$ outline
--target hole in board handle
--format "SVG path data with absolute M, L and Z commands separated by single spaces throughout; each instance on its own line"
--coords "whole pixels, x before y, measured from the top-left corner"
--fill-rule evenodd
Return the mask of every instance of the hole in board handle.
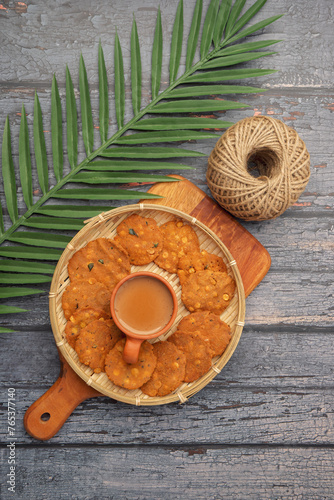
M 42 414 L 40 418 L 43 422 L 45 422 L 49 421 L 50 417 L 51 417 L 50 413 L 46 412 Z

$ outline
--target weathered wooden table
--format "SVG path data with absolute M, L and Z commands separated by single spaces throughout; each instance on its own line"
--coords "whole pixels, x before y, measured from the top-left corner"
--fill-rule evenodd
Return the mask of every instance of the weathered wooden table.
M 334 74 L 333 1 L 306 2 L 302 0 L 269 0 L 256 19 L 279 14 L 286 15 L 264 30 L 262 38 L 284 40 L 276 48 L 278 55 L 245 64 L 250 67 L 278 69 L 278 73 L 246 83 L 265 88 L 268 92 L 240 97 L 251 108 L 226 112 L 226 118 L 235 122 L 243 117 L 262 114 L 278 118 L 296 129 L 306 144 L 311 156 L 311 178 L 305 191 L 297 202 L 276 220 L 258 223 L 242 223 L 270 252 L 272 263 L 269 273 L 247 299 L 246 323 L 238 348 L 224 370 L 204 389 L 185 403 L 150 407 L 134 407 L 105 397 L 87 400 L 79 406 L 54 438 L 45 442 L 34 440 L 24 430 L 23 419 L 26 409 L 54 383 L 58 376 L 59 360 L 49 321 L 47 294 L 12 300 L 10 304 L 29 309 L 28 313 L 1 317 L 2 324 L 15 329 L 16 333 L 2 335 L 2 409 L 1 425 L 2 451 L 1 498 L 39 499 L 96 498 L 135 499 L 182 498 L 205 499 L 334 499 L 333 434 L 333 366 L 334 344 L 333 295 L 334 206 L 333 88 Z M 56 2 L 17 1 L 5 0 L 0 3 L 0 61 L 1 137 L 6 116 L 10 118 L 13 143 L 17 143 L 22 102 L 31 123 L 34 93 L 37 89 L 44 115 L 46 135 L 49 128 L 51 78 L 56 73 L 62 97 L 65 85 L 65 65 L 69 65 L 76 89 L 78 84 L 78 64 L 80 53 L 84 56 L 91 88 L 94 118 L 98 111 L 97 51 L 100 39 L 104 49 L 109 78 L 113 79 L 113 48 L 116 25 L 122 46 L 127 87 L 130 80 L 129 50 L 132 12 L 136 18 L 141 45 L 143 69 L 143 102 L 148 103 L 150 95 L 150 58 L 158 3 L 152 0 Z M 15 388 L 15 493 L 8 491 L 11 453 L 7 425 L 8 391 Z M 177 4 L 176 0 L 160 2 L 164 40 L 163 81 L 167 81 L 169 43 Z M 182 174 L 208 193 L 205 182 L 206 158 L 187 161 L 197 169 Z M 195 0 L 184 0 L 185 30 L 189 29 Z M 215 143 L 215 139 L 191 144 L 192 148 L 209 154 Z M 183 51 L 181 64 L 186 63 Z

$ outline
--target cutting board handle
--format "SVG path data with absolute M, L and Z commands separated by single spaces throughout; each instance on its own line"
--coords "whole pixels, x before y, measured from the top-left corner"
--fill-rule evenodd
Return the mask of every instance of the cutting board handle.
M 33 437 L 40 440 L 48 440 L 56 434 L 76 407 L 84 400 L 93 397 L 101 396 L 102 394 L 86 384 L 71 368 L 59 352 L 61 364 L 61 368 L 59 377 L 55 383 L 36 401 L 27 410 L 24 417 L 24 425 L 27 432 Z

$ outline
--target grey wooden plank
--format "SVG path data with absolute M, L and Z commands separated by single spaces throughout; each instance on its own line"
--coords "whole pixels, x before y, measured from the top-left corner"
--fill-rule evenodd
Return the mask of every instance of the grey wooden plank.
M 261 387 L 259 378 L 259 386 L 250 388 L 232 387 L 225 383 L 223 374 L 219 381 L 215 380 L 183 404 L 173 403 L 168 405 L 139 407 L 122 403 L 107 397 L 101 397 L 88 400 L 79 405 L 54 437 L 49 440 L 49 445 L 65 443 L 84 445 L 100 444 L 118 446 L 135 444 L 139 446 L 160 444 L 177 445 L 183 444 L 212 445 L 262 445 L 271 444 L 291 446 L 300 445 L 334 446 L 333 415 L 334 396 L 332 388 L 302 388 L 292 387 L 274 389 Z M 38 441 L 28 435 L 23 428 L 23 417 L 28 407 L 44 393 L 36 383 L 36 387 L 15 390 L 16 434 L 19 444 L 36 444 Z M 6 409 L 7 391 L 2 391 L 1 401 Z
M 321 282 L 320 289 L 317 280 L 317 273 L 297 272 L 294 273 L 288 272 L 281 274 L 267 274 L 261 284 L 261 288 L 256 288 L 247 300 L 246 322 L 267 325 L 281 324 L 282 325 L 301 325 L 310 327 L 322 325 L 332 329 L 333 325 L 332 298 L 333 275 L 327 273 L 319 274 Z M 289 258 L 288 252 L 286 255 Z
M 89 65 L 89 72 L 97 82 L 96 66 L 92 65 L 91 52 L 96 49 L 100 38 L 105 47 L 107 61 L 113 61 L 113 40 L 116 26 L 121 27 L 119 31 L 125 62 L 125 68 L 129 68 L 129 58 L 130 36 L 133 12 L 136 17 L 141 44 L 142 58 L 149 64 L 157 10 L 157 4 L 153 0 L 129 1 L 125 3 L 118 0 L 111 3 L 104 0 L 96 1 L 92 10 L 90 0 L 84 0 L 77 5 L 64 2 L 53 3 L 49 0 L 43 3 L 43 7 L 28 3 L 20 11 L 15 7 L 16 3 L 11 0 L 7 9 L 2 10 L 1 44 L 3 48 L 2 57 L 2 82 L 31 81 L 45 81 L 50 73 L 62 71 L 65 64 L 76 65 L 81 49 Z M 283 18 L 272 25 L 265 28 L 263 38 L 276 38 L 286 40 L 279 47 L 274 61 L 255 61 L 255 67 L 272 67 L 280 70 L 279 75 L 266 77 L 266 83 L 270 86 L 331 87 L 333 80 L 333 69 L 327 62 L 333 59 L 331 0 L 325 0 L 309 3 L 305 17 L 305 1 L 297 0 L 292 3 L 288 0 L 282 0 L 278 2 L 268 2 L 257 16 L 255 21 L 279 14 L 285 14 Z M 165 60 L 163 76 L 167 80 L 168 57 L 172 28 L 178 0 L 161 1 Z M 185 24 L 185 34 L 189 31 L 195 0 L 187 0 L 184 10 Z M 185 63 L 185 47 L 183 48 L 181 63 Z M 205 0 L 204 5 L 206 11 L 209 1 Z M 144 73 L 147 82 L 150 76 Z
M 299 91 L 299 89 L 274 89 L 263 93 L 255 94 L 241 94 L 228 96 L 229 99 L 250 105 L 249 109 L 230 110 L 225 112 L 207 113 L 208 115 L 235 122 L 245 117 L 256 115 L 268 115 L 281 120 L 287 125 L 295 129 L 305 143 L 311 155 L 311 165 L 315 169 L 310 182 L 324 183 L 322 175 L 329 175 L 330 168 L 326 169 L 334 152 L 330 139 L 333 120 L 333 110 L 334 90 L 322 90 L 314 89 Z M 50 113 L 51 109 L 51 85 L 52 75 L 51 75 L 45 89 L 41 91 L 33 87 L 26 89 L 16 89 L 6 88 L 2 89 L 2 110 L 0 124 L 0 133 L 3 133 L 5 118 L 8 114 L 10 120 L 13 144 L 17 143 L 18 139 L 22 102 L 25 105 L 29 129 L 31 130 L 33 121 L 33 92 L 37 90 L 43 113 L 43 122 L 48 155 L 51 155 Z M 110 136 L 117 131 L 115 116 L 113 86 L 112 80 L 109 80 Z M 205 141 L 191 142 L 190 146 L 200 150 L 206 154 L 210 153 L 216 143 L 215 139 Z M 98 126 L 98 111 L 99 107 L 98 92 L 92 88 L 91 93 L 91 99 L 94 123 Z M 64 73 L 58 80 L 63 111 L 63 122 L 65 119 L 65 92 L 63 88 L 65 77 Z M 131 95 L 126 95 L 126 107 L 125 124 L 132 118 Z M 95 134 L 95 147 L 101 145 L 97 128 Z M 77 94 L 77 105 L 80 131 L 80 104 L 79 97 Z M 82 140 L 79 140 L 79 150 L 82 155 L 84 151 Z M 261 78 L 254 84 L 259 87 L 263 87 Z M 141 107 L 145 107 L 150 101 L 149 95 Z M 307 188 L 313 191 L 314 185 L 310 184 Z M 218 138 L 223 131 L 216 130 Z M 13 154 L 17 155 L 17 148 L 13 148 Z M 245 85 L 240 79 L 236 84 Z M 77 86 L 77 79 L 72 82 Z M 63 146 L 66 152 L 66 141 Z
M 255 236 L 269 252 L 272 260 L 269 275 L 275 281 L 291 272 L 293 275 L 310 271 L 317 273 L 321 276 L 320 280 L 326 280 L 325 276 L 327 272 L 333 278 L 333 272 L 331 266 L 334 242 L 333 235 L 333 215 L 331 209 L 327 216 L 324 212 L 305 213 L 304 207 L 291 207 L 286 213 L 274 220 L 260 223 L 243 222 L 243 226 Z
M 269 272 L 258 286 L 246 300 L 246 325 L 251 326 L 259 325 L 268 326 L 296 326 L 312 328 L 312 326 L 329 329 L 333 328 L 333 321 L 332 300 L 334 289 L 333 277 L 329 267 L 329 272 L 317 272 L 312 269 L 292 272 L 285 269 L 281 272 Z M 45 294 L 36 296 L 20 297 L 13 299 L 4 299 L 4 303 L 28 309 L 29 312 L 17 315 L 3 316 L 2 321 L 4 325 L 13 326 L 20 329 L 24 329 L 32 325 L 40 327 L 49 324 L 48 315 L 48 298 Z M 39 289 L 48 290 L 47 284 L 39 285 Z M 289 259 L 289 252 L 285 252 L 286 258 Z
M 231 359 L 221 373 L 215 377 L 214 382 L 215 390 L 238 389 L 255 390 L 257 387 L 264 390 L 271 389 L 287 390 L 291 388 L 297 390 L 316 389 L 329 389 L 333 387 L 333 362 L 334 351 L 332 334 L 328 331 L 320 329 L 318 331 L 312 326 L 299 328 L 294 326 L 276 326 L 270 328 L 266 325 L 253 328 L 246 324 L 236 350 Z M 46 390 L 58 378 L 59 370 L 58 354 L 51 330 L 34 330 L 27 327 L 25 331 L 10 335 L 2 333 L 2 348 L 6 355 L 2 361 L 0 376 L 1 383 L 6 386 L 13 385 L 18 388 L 26 389 L 33 387 L 37 390 Z M 12 367 L 14 358 L 16 365 L 15 371 Z
M 224 448 L 197 447 L 173 448 L 139 448 L 135 446 L 128 448 L 82 448 L 74 447 L 17 449 L 18 459 L 16 493 L 27 500 L 61 499 L 102 500 L 112 499 L 123 500 L 190 499 L 217 500 L 221 498 L 259 500 L 277 499 L 330 500 L 333 495 L 333 450 L 308 447 L 284 448 L 277 447 L 269 448 L 248 447 Z M 11 493 L 4 490 L 4 499 L 12 498 Z M 2 450 L 2 456 L 6 456 L 6 450 Z

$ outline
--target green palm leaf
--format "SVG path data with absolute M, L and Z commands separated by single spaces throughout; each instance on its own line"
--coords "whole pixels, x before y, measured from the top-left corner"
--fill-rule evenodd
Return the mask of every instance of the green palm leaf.
M 246 2 L 246 0 L 236 0 L 233 6 L 230 11 L 229 17 L 227 21 L 225 32 L 225 37 L 227 38 L 229 37 L 238 17 L 242 10 Z
M 162 35 L 161 13 L 159 6 L 158 11 L 152 52 L 152 67 L 151 76 L 152 96 L 152 100 L 155 100 L 157 98 L 160 86 L 161 79 L 162 61 L 163 40 Z
M 10 329 L 9 329 L 5 327 L 0 327 L 0 333 L 12 333 L 15 331 Z M 27 311 L 22 309 L 16 308 L 10 308 L 7 309 L 7 313 L 10 312 L 20 312 Z M 0 314 L 4 312 L 1 311 L 1 305 L 0 308 Z M 9 311 L 8 309 L 9 309 L 11 310 Z M 4 305 L 3 307 L 5 307 Z
M 266 56 L 275 54 L 275 52 L 265 52 L 253 53 L 249 53 L 237 54 L 229 55 L 221 57 L 216 58 L 209 61 L 203 65 L 203 69 L 207 69 L 223 67 L 230 66 L 257 59 Z
M 34 144 L 36 164 L 38 177 L 40 186 L 43 194 L 45 195 L 48 190 L 48 169 L 46 148 L 44 135 L 43 126 L 42 112 L 37 92 L 35 92 L 34 113 L 34 121 L 33 125 L 34 139 Z
M 33 247 L 17 246 L 4 246 L 0 248 L 0 256 L 3 257 L 27 259 L 43 260 L 52 261 L 57 261 L 61 257 L 62 251 L 54 249 L 34 246 Z
M 52 278 L 51 276 L 48 276 L 36 274 L 26 274 L 4 273 L 0 273 L 0 279 L 2 284 L 25 284 L 44 283 L 51 282 Z
M 183 28 L 183 0 L 180 0 L 178 6 L 174 23 L 172 36 L 170 56 L 170 63 L 169 67 L 170 73 L 170 83 L 173 83 L 176 79 L 179 67 L 181 55 L 182 48 Z
M 123 126 L 124 117 L 125 109 L 125 87 L 124 78 L 123 59 L 122 54 L 121 47 L 117 33 L 116 32 L 115 39 L 114 57 L 115 73 L 115 95 L 116 115 L 118 127 L 120 130 Z
M 1 235 L 5 232 L 3 216 L 2 207 L 0 202 L 0 235 Z
M 238 20 L 234 25 L 230 32 L 226 35 L 231 36 L 238 32 L 244 25 L 248 23 L 250 19 L 254 17 L 254 16 L 263 6 L 267 1 L 268 0 L 257 0 Z
M 199 96 L 205 96 L 217 94 L 221 95 L 234 94 L 255 93 L 264 92 L 264 89 L 256 88 L 248 86 L 224 85 L 198 85 L 196 86 L 182 87 L 174 89 L 170 93 L 170 98 L 181 98 Z M 197 118 L 198 119 L 194 119 L 194 123 L 200 123 L 201 119 Z M 213 126 L 213 128 L 217 128 L 217 120 L 211 120 L 212 122 L 216 122 L 216 126 Z M 209 128 L 204 124 L 203 127 L 195 127 L 198 128 Z M 132 127 L 138 129 L 140 128 L 140 124 L 136 127 Z M 149 120 L 145 120 L 144 123 L 148 121 Z
M 177 148 L 167 147 L 117 147 L 119 148 L 114 147 L 104 151 L 101 155 L 105 157 L 134 158 L 162 158 L 185 157 L 193 157 L 206 156 L 205 154 L 195 151 Z
M 82 129 L 83 139 L 87 155 L 88 156 L 90 155 L 93 149 L 94 141 L 94 130 L 92 114 L 87 74 L 85 65 L 82 53 L 80 57 L 79 74 L 79 79 L 80 97 L 81 107 Z
M 9 306 L 1 304 L 0 307 L 0 314 L 10 314 L 22 312 L 26 312 L 28 310 L 17 307 L 13 306 Z M 5 327 L 1 327 L 1 333 L 5 333 L 12 332 L 14 331 Z
M 85 219 L 94 217 L 98 215 L 102 212 L 107 212 L 115 207 L 109 206 L 95 206 L 73 205 L 59 205 L 61 206 L 53 205 L 46 205 L 36 210 L 36 213 L 41 214 L 46 216 L 57 217 L 64 218 L 62 217 L 73 218 L 83 218 Z
M 214 128 L 216 129 L 228 127 L 234 123 L 230 122 L 226 122 L 210 118 L 193 117 L 189 116 L 187 117 L 178 117 L 178 119 L 167 117 L 151 118 L 143 120 L 131 128 L 137 130 L 164 130 L 162 131 L 171 130 L 177 130 L 181 132 L 180 127 L 182 130 L 187 129 L 192 130 Z M 197 86 L 196 88 L 200 93 L 196 95 L 220 94 L 223 92 L 219 91 L 211 90 L 213 86 L 209 86 L 201 87 Z M 189 97 L 192 87 L 184 87 L 179 90 L 177 89 L 170 92 L 174 95 L 175 91 L 175 97 Z M 254 91 L 263 91 L 260 89 L 254 89 Z M 219 86 L 219 89 L 221 90 L 223 86 Z M 236 88 L 239 90 L 239 87 L 233 87 Z M 245 89 L 247 87 L 241 87 Z M 163 164 L 158 164 L 162 166 Z
M 98 171 L 96 172 L 84 172 L 80 173 L 76 176 L 75 181 L 76 182 L 91 184 L 122 184 L 133 183 L 137 184 L 144 183 L 151 184 L 157 182 L 174 182 L 178 180 L 171 177 L 159 175 L 147 174 L 141 174 L 136 172 L 132 173 L 125 172 L 127 173 L 106 172 L 102 174 Z
M 25 203 L 28 209 L 33 205 L 32 180 L 31 160 L 29 142 L 29 136 L 27 120 L 24 105 L 22 105 L 21 118 L 20 130 L 19 137 L 19 161 L 20 177 L 23 195 Z
M 20 231 L 8 236 L 8 240 L 17 243 L 28 245 L 44 247 L 59 248 L 64 248 L 71 241 L 71 237 L 63 235 L 50 233 L 45 233 Z
M 188 38 L 187 48 L 186 65 L 186 69 L 187 71 L 191 68 L 195 54 L 199 35 L 201 21 L 203 4 L 202 0 L 197 0 L 193 16 L 192 21 L 190 32 Z
M 233 43 L 238 40 L 242 38 L 244 38 L 257 31 L 262 29 L 268 25 L 271 24 L 282 17 L 282 15 L 276 15 L 278 16 L 273 16 L 265 20 L 255 24 L 236 34 L 231 38 L 228 41 L 228 43 Z
M 103 200 L 138 200 L 142 196 L 141 192 L 118 189 L 89 188 L 83 188 L 81 189 L 67 189 L 59 190 L 55 196 L 56 198 L 69 199 L 80 199 Z M 150 199 L 154 199 L 161 198 L 161 196 L 146 193 L 144 198 Z M 58 240 L 58 245 L 60 243 Z
M 0 298 L 8 298 L 24 296 L 35 294 L 45 293 L 45 291 L 32 288 L 20 287 L 1 287 L 0 290 Z
M 257 22 L 245 28 L 266 1 L 257 0 L 242 14 L 245 0 L 225 1 L 211 0 L 203 20 L 203 1 L 197 0 L 187 40 L 185 70 L 180 76 L 180 65 L 183 41 L 183 0 L 179 1 L 175 17 L 170 44 L 169 70 L 170 82 L 165 90 L 160 89 L 163 54 L 163 37 L 160 8 L 157 15 L 152 52 L 151 73 L 152 100 L 142 109 L 142 71 L 139 39 L 135 18 L 132 25 L 131 38 L 131 90 L 133 117 L 125 124 L 125 79 L 121 43 L 115 32 L 113 81 L 116 121 L 113 134 L 109 135 L 109 104 L 107 70 L 101 43 L 98 47 L 99 109 L 98 125 L 101 141 L 99 147 L 94 142 L 94 126 L 88 78 L 83 56 L 79 60 L 79 81 L 74 86 L 68 66 L 65 74 L 66 90 L 65 103 L 61 99 L 56 78 L 52 79 L 51 100 L 51 133 L 52 161 L 56 184 L 52 186 L 43 127 L 42 111 L 37 93 L 35 93 L 33 128 L 29 129 L 23 105 L 20 128 L 18 163 L 22 193 L 27 209 L 25 213 L 18 213 L 17 186 L 9 120 L 7 116 L 2 143 L 2 177 L 4 197 L 0 202 L 0 244 L 0 275 L 3 284 L 0 288 L 0 298 L 7 299 L 39 293 L 44 291 L 18 285 L 48 282 L 58 259 L 76 231 L 82 227 L 85 220 L 112 209 L 109 201 L 161 198 L 133 188 L 142 184 L 157 182 L 176 182 L 175 178 L 159 174 L 161 170 L 178 171 L 192 167 L 171 158 L 200 158 L 207 156 L 199 150 L 179 147 L 176 143 L 216 140 L 218 135 L 209 131 L 229 127 L 233 122 L 206 116 L 202 114 L 245 108 L 246 104 L 216 96 L 261 92 L 260 88 L 221 83 L 226 81 L 261 77 L 275 71 L 244 66 L 234 67 L 273 53 L 257 51 L 278 42 L 274 40 L 234 43 L 268 26 L 282 16 L 277 15 Z M 32 195 L 33 177 L 36 173 L 42 195 L 34 202 Z M 9 304 L 1 304 L 0 314 L 22 312 L 26 310 Z M 78 163 L 79 137 L 81 136 L 87 157 Z M 36 172 L 32 171 L 30 142 L 33 138 Z M 62 113 L 66 118 L 66 145 L 62 119 Z M 201 58 L 194 62 L 198 50 Z M 77 105 L 81 111 L 79 123 Z M 63 155 L 63 150 L 67 150 L 67 159 Z M 11 331 L 7 326 L 0 331 Z
M 141 62 L 139 42 L 136 22 L 134 18 L 133 22 L 131 36 L 131 75 L 132 97 L 132 102 L 134 115 L 138 114 L 140 110 L 141 104 L 141 80 L 142 76 L 141 69 Z
M 63 150 L 62 127 L 62 117 L 61 102 L 57 82 L 54 75 L 52 83 L 51 100 L 51 133 L 52 141 L 53 163 L 54 170 L 55 176 L 58 182 L 59 182 L 62 177 L 63 173 Z
M 109 112 L 108 89 L 107 72 L 105 62 L 103 50 L 100 41 L 99 45 L 98 60 L 99 82 L 99 128 L 101 140 L 102 144 L 107 141 L 108 136 L 109 120 Z
M 196 75 L 191 76 L 186 79 L 185 83 L 200 83 L 213 82 L 234 80 L 241 79 L 258 77 L 263 76 L 270 74 L 275 73 L 275 70 L 248 69 L 236 69 L 232 70 L 210 71 L 199 73 L 194 74 Z
M 216 134 L 186 130 L 180 130 L 176 131 L 150 132 L 138 133 L 124 136 L 117 140 L 117 144 L 134 144 L 145 143 L 168 142 L 175 142 L 179 141 L 181 142 L 191 140 L 199 140 L 213 138 L 219 138 Z
M 49 217 L 41 216 L 43 217 L 36 216 L 32 216 L 25 220 L 22 224 L 23 226 L 28 227 L 40 229 L 66 230 L 74 230 L 79 231 L 84 225 L 83 221 L 73 218 L 63 218 Z
M 3 137 L 2 150 L 2 173 L 4 188 L 6 199 L 8 211 L 10 218 L 14 224 L 18 218 L 18 212 L 16 191 L 16 187 L 14 165 L 12 157 L 11 146 L 11 138 L 9 120 L 7 116 Z
M 219 6 L 219 0 L 212 0 L 209 6 L 205 19 L 200 49 L 201 57 L 205 58 L 209 51 L 212 41 L 216 22 Z
M 229 101 L 223 100 L 220 101 L 216 100 L 182 100 L 165 102 L 157 105 L 153 112 L 156 113 L 174 113 L 197 112 L 218 111 L 230 109 L 237 109 L 247 107 L 249 106 L 247 105 L 233 101 Z
M 282 40 L 265 40 L 265 41 L 241 43 L 227 47 L 225 47 L 216 53 L 217 57 L 237 54 L 247 52 L 267 47 L 274 44 L 278 43 Z
M 155 161 L 145 161 L 123 160 L 101 160 L 92 162 L 86 165 L 85 170 L 105 172 L 103 171 L 130 171 L 153 170 L 163 170 L 167 169 L 170 170 L 193 169 L 193 167 L 182 164 L 178 164 L 169 162 Z
M 232 3 L 232 0 L 226 0 L 222 2 L 218 13 L 217 20 L 214 30 L 213 37 L 213 41 L 216 49 L 218 47 L 220 42 L 227 22 L 229 15 Z
M 55 266 L 39 262 L 38 263 L 31 261 L 9 260 L 0 260 L 0 271 L 3 271 L 19 273 L 38 273 L 53 274 L 54 270 L 55 270 Z
M 66 66 L 66 106 L 67 128 L 67 145 L 68 157 L 71 168 L 73 169 L 77 166 L 78 148 L 78 135 L 77 116 L 76 103 L 73 84 L 69 69 Z

